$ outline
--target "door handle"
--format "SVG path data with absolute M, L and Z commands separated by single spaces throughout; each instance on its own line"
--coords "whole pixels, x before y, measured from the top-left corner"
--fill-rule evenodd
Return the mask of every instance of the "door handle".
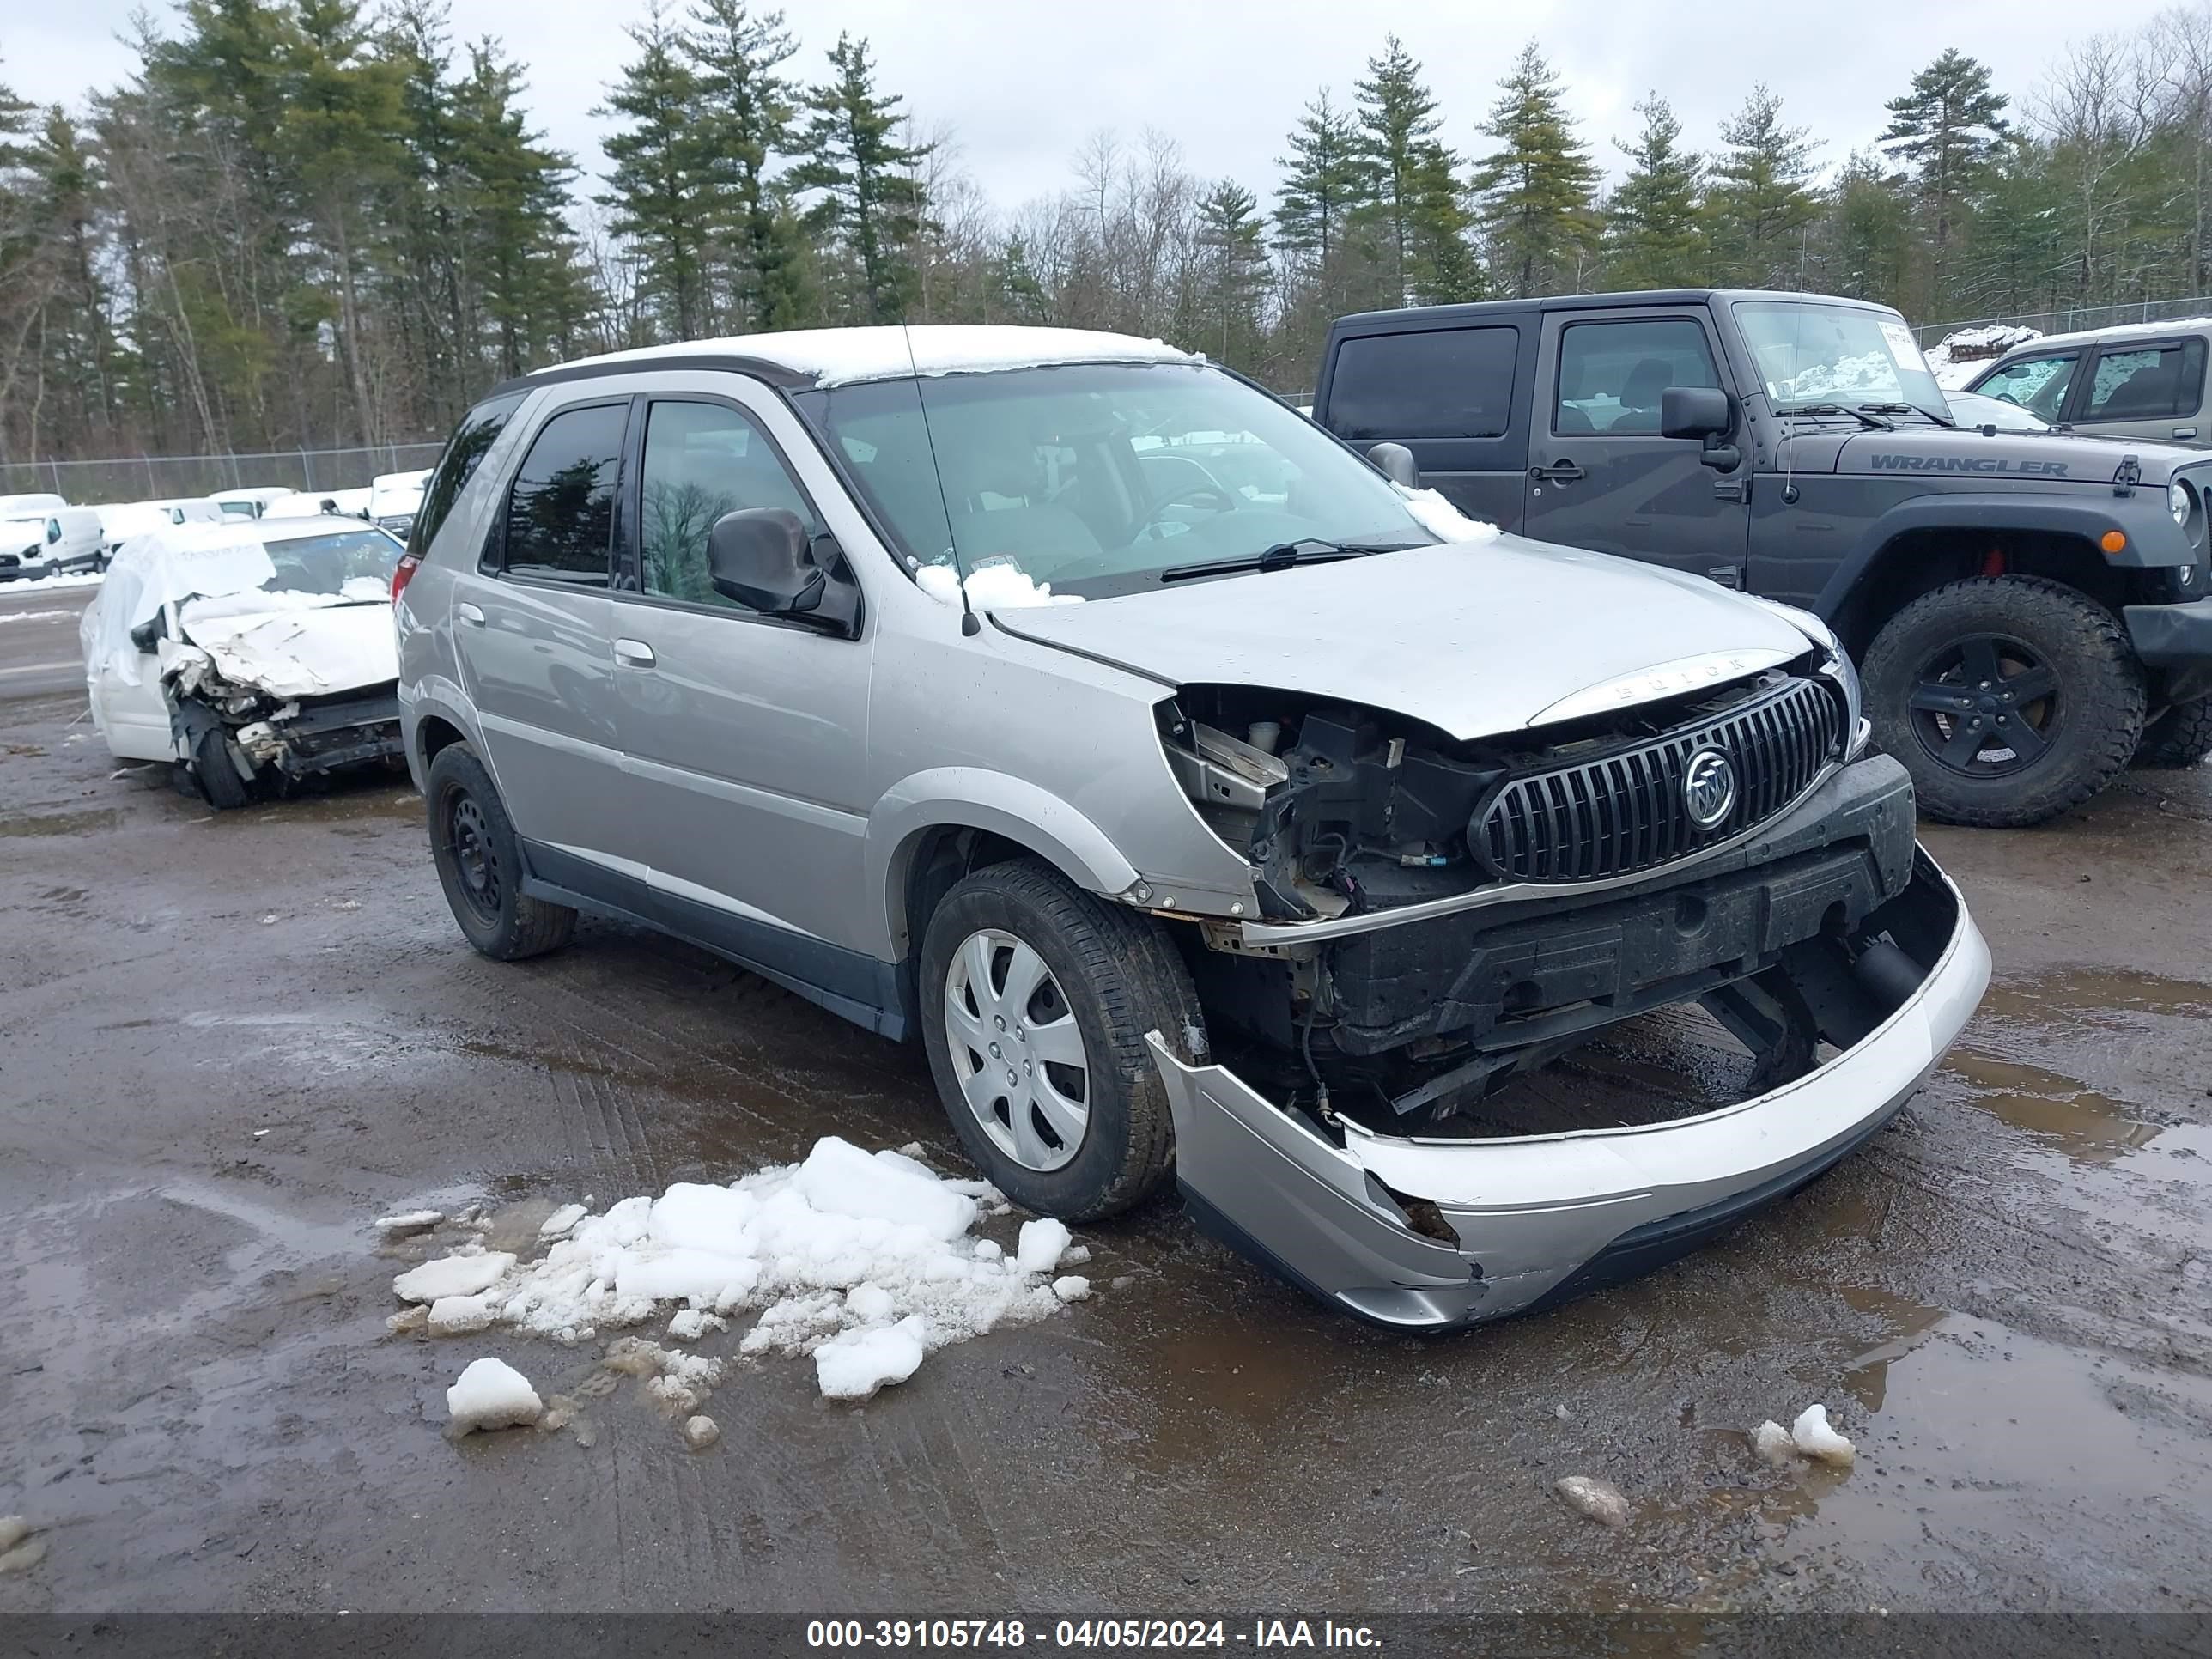
M 646 642 L 629 638 L 616 638 L 612 643 L 612 651 L 615 660 L 618 665 L 632 667 L 649 667 L 655 665 L 657 659 L 653 647 Z
M 481 608 L 471 602 L 457 602 L 454 607 L 454 614 L 460 622 L 474 627 L 483 627 L 486 622 L 485 614 Z
M 2194 440 L 2197 435 L 2197 428 L 2193 426 L 2174 428 L 2171 435 L 2177 440 Z
M 1549 466 L 1535 465 L 1529 468 L 1529 477 L 1534 480 L 1559 483 L 1567 483 L 1577 481 L 1587 476 L 1585 471 L 1571 459 L 1564 459 Z

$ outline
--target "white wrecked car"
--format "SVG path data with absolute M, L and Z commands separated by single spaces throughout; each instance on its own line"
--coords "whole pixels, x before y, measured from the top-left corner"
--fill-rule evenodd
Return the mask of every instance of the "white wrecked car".
M 96 726 L 118 758 L 179 762 L 211 806 L 234 808 L 295 777 L 379 761 L 400 754 L 390 585 L 402 548 L 388 533 L 355 520 L 323 517 L 185 524 L 155 529 L 128 540 L 117 550 L 105 585 L 80 623 L 88 691 Z

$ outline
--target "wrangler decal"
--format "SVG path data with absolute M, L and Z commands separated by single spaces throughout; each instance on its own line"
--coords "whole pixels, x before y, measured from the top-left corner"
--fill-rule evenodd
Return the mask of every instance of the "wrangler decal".
M 1870 458 L 1873 469 L 1989 474 L 2002 474 L 2062 477 L 2067 475 L 2068 463 L 2059 461 L 1964 456 L 1924 456 L 1878 453 Z

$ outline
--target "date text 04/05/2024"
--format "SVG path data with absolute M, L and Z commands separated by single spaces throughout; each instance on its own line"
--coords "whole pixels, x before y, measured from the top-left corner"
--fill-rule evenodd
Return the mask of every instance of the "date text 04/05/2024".
M 1370 1626 L 1324 1620 L 1254 1619 L 1246 1627 L 1231 1626 L 1224 1620 L 1103 1619 L 1060 1620 L 1048 1626 L 1016 1620 L 810 1620 L 805 1634 L 809 1647 L 831 1649 L 1005 1649 L 1038 1645 L 1066 1650 L 1122 1650 L 1242 1647 L 1261 1650 L 1306 1648 L 1379 1650 L 1382 1641 Z

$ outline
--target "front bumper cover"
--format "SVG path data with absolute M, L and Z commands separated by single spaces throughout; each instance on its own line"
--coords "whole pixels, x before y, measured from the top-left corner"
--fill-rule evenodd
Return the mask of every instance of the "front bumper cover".
M 1155 1031 L 1147 1039 L 1170 1096 L 1181 1188 L 1200 1224 L 1319 1296 L 1373 1322 L 1403 1328 L 1451 1328 L 1516 1314 L 1670 1260 L 1740 1214 L 1803 1186 L 1884 1126 L 1934 1068 L 1972 1013 L 1990 978 L 1990 955 L 1954 887 L 1923 852 L 1917 858 L 1912 884 L 1934 884 L 1951 905 L 1950 935 L 1918 988 L 1868 1036 L 1808 1074 L 1762 1095 L 1688 1119 L 1647 1126 L 1495 1139 L 1429 1139 L 1379 1135 L 1345 1121 L 1341 1148 L 1267 1100 L 1224 1066 L 1186 1064 Z M 1457 1246 L 1417 1231 L 1395 1195 L 1435 1206 Z

